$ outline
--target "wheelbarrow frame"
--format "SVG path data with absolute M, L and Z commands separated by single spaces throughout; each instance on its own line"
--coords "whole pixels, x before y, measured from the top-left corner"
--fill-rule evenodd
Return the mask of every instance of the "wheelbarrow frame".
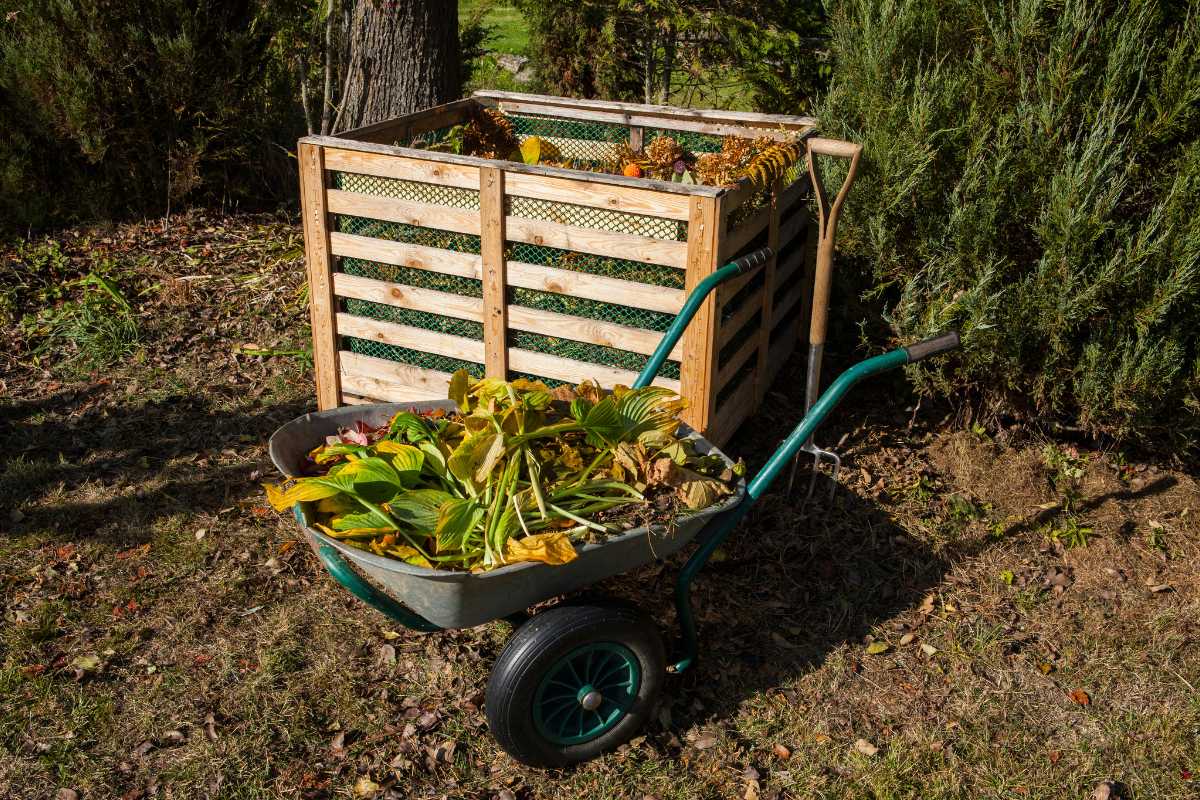
M 661 643 L 641 643 L 651 651 L 658 668 L 650 681 L 656 693 L 663 664 L 668 672 L 682 673 L 694 664 L 698 655 L 698 636 L 690 597 L 694 580 L 720 546 L 768 490 L 842 398 L 861 380 L 959 346 L 959 335 L 953 331 L 905 348 L 899 348 L 860 362 L 843 372 L 826 390 L 750 481 L 740 483 L 731 508 L 710 516 L 700 531 L 688 536 L 700 542 L 675 579 L 674 598 L 681 635 L 676 659 L 665 663 Z M 564 739 L 554 742 L 561 752 L 526 748 L 530 739 L 515 728 L 514 708 L 532 703 L 541 709 L 541 688 L 535 699 L 527 675 L 545 667 L 536 654 L 537 648 L 577 633 L 571 626 L 581 620 L 597 629 L 624 630 L 636 641 L 639 627 L 652 625 L 648 619 L 641 622 L 626 612 L 582 608 L 574 621 L 554 608 L 529 620 L 521 611 L 508 616 L 519 628 L 500 660 L 505 666 L 498 681 L 495 668 L 489 686 L 489 720 L 498 739 L 517 758 L 531 764 L 550 766 L 577 762 L 597 755 L 607 736 L 612 741 L 625 739 L 640 721 L 624 705 L 593 739 Z M 294 507 L 297 519 L 309 534 L 321 563 L 335 580 L 363 602 L 410 629 L 426 632 L 446 630 L 365 580 L 336 547 L 311 532 L 302 505 Z M 721 283 L 758 268 L 773 255 L 771 248 L 762 248 L 730 263 L 703 279 L 687 297 L 684 305 L 634 383 L 634 389 L 649 385 L 707 296 Z M 585 709 L 594 698 L 608 697 L 588 684 L 579 689 L 578 704 Z M 596 658 L 616 658 L 614 646 L 633 656 L 623 645 L 613 644 Z M 499 709 L 493 714 L 490 697 L 496 682 Z M 644 715 L 646 699 L 626 698 Z M 548 599 L 565 591 L 560 587 L 535 601 Z M 569 654 L 555 663 L 572 667 Z M 595 653 L 588 649 L 586 664 L 590 666 Z M 523 650 L 505 661 L 509 649 Z M 593 578 L 599 579 L 624 570 L 619 569 Z M 596 553 L 614 539 L 596 546 Z M 566 699 L 567 706 L 576 702 L 572 695 Z M 549 570 L 565 568 L 535 565 Z M 276 454 L 273 436 L 272 457 Z

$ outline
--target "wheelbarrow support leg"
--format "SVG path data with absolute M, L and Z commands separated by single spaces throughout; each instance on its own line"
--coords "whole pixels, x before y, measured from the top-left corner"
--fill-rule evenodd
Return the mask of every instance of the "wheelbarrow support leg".
M 677 580 L 675 594 L 677 614 L 682 631 L 682 658 L 671 667 L 674 672 L 681 672 L 692 665 L 698 653 L 696 628 L 690 597 L 691 586 L 697 574 L 717 549 L 749 511 L 752 505 L 764 495 L 824 419 L 852 387 L 861 380 L 958 346 L 958 334 L 952 332 L 911 346 L 894 350 L 858 363 L 841 374 L 813 405 L 807 414 L 748 484 L 746 499 L 736 508 L 712 523 L 715 528 L 683 567 Z

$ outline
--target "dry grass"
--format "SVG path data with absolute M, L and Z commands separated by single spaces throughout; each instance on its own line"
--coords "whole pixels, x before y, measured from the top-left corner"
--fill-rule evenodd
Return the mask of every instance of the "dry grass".
M 0 797 L 43 798 L 69 786 L 85 798 L 350 797 L 359 778 L 369 775 L 389 797 L 520 798 L 1087 797 L 1100 780 L 1115 780 L 1127 798 L 1196 798 L 1200 771 L 1200 525 L 1200 486 L 1182 471 L 1123 463 L 1116 453 L 1076 452 L 1020 429 L 989 435 L 950 431 L 926 412 L 908 431 L 909 413 L 877 401 L 848 406 L 821 441 L 845 437 L 846 468 L 835 502 L 804 507 L 778 491 L 763 502 L 696 585 L 704 658 L 695 670 L 671 680 L 656 722 L 627 748 L 576 770 L 546 773 L 515 765 L 490 741 L 480 710 L 488 666 L 511 631 L 505 623 L 427 636 L 399 629 L 334 586 L 296 539 L 292 522 L 265 510 L 255 483 L 271 474 L 262 443 L 273 427 L 305 410 L 311 395 L 303 361 L 233 355 L 236 343 L 295 349 L 305 338 L 303 310 L 294 304 L 298 266 L 277 252 L 286 226 L 264 235 L 261 221 L 192 222 L 189 248 L 214 242 L 203 266 L 156 258 L 155 284 L 202 272 L 224 291 L 170 291 L 141 310 L 150 336 L 143 362 L 73 379 L 31 368 L 17 356 L 3 374 L 0 569 Z M 651 609 L 671 636 L 673 560 L 599 587 Z M 730 450 L 760 463 L 795 410 L 797 397 L 784 391 Z M 1051 536 L 1069 523 L 1094 529 L 1085 547 L 1068 548 Z M 1068 466 L 1049 466 L 1046 445 L 1058 448 Z M 801 385 L 797 363 L 780 387 Z M 860 738 L 879 748 L 874 756 L 854 748 Z M 885 653 L 867 655 L 871 641 L 887 642 Z

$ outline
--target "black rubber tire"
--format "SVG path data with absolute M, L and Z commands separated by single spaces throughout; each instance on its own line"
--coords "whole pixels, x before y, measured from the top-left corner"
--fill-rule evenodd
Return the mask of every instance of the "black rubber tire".
M 508 642 L 493 666 L 486 693 L 485 711 L 492 734 L 502 748 L 516 760 L 533 767 L 562 767 L 587 761 L 617 747 L 632 737 L 647 721 L 661 691 L 666 671 L 664 646 L 652 619 L 636 609 L 618 605 L 592 604 L 557 606 L 537 614 L 520 628 Z M 563 656 L 585 644 L 611 641 L 627 648 L 638 658 L 641 680 L 635 699 L 624 717 L 612 728 L 593 739 L 578 744 L 562 745 L 549 740 L 538 731 L 534 721 L 533 706 L 536 692 L 545 672 Z

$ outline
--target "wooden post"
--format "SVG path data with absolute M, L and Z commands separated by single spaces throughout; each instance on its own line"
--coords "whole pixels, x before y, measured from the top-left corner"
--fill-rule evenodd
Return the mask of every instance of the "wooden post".
M 713 422 L 716 389 L 715 382 L 719 350 L 718 339 L 719 310 L 716 303 L 717 293 L 713 291 L 704 302 L 688 327 L 683 340 L 683 359 L 681 365 L 681 393 L 689 405 L 683 414 L 684 421 L 698 432 L 706 433 Z M 692 196 L 689 200 L 690 206 L 685 287 L 690 293 L 699 282 L 716 270 L 719 246 L 724 220 L 721 197 Z
M 507 379 L 508 357 L 506 335 L 508 324 L 506 289 L 507 285 L 506 264 L 504 253 L 506 234 L 504 199 L 504 171 L 495 167 L 480 167 L 480 199 L 482 280 L 484 315 L 485 368 L 487 377 Z
M 770 214 L 768 226 L 767 246 L 771 248 L 773 255 L 763 267 L 764 273 L 764 281 L 761 293 L 762 300 L 755 381 L 756 385 L 754 406 L 756 410 L 765 397 L 771 377 L 768 370 L 771 332 L 773 328 L 773 310 L 775 294 L 779 288 L 776 284 L 776 271 L 778 260 L 782 183 L 782 178 L 774 182 L 770 195 Z
M 629 129 L 629 148 L 635 152 L 642 152 L 644 145 L 644 129 L 640 126 L 631 126 Z
M 313 341 L 313 358 L 319 411 L 334 408 L 341 404 L 340 375 L 336 321 L 336 302 L 333 292 L 332 268 L 323 149 L 318 145 L 301 142 L 298 146 L 298 159 L 300 167 L 300 188 L 307 275 L 309 287 L 309 303 Z

